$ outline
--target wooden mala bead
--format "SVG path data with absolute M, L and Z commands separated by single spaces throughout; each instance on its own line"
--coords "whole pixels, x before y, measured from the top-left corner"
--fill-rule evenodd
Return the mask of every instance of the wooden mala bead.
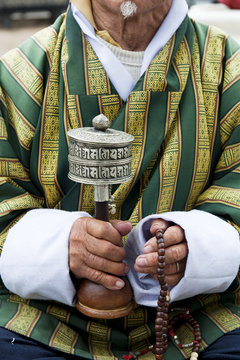
M 153 351 L 157 360 L 162 360 L 165 353 L 168 347 L 168 315 L 169 303 L 170 299 L 168 287 L 166 283 L 165 274 L 165 252 L 163 236 L 163 233 L 160 229 L 156 234 L 157 245 L 158 249 L 158 265 L 157 276 L 160 286 L 160 294 L 158 300 L 157 315 L 156 313 L 155 328 L 156 340 L 155 345 L 152 351 Z
M 157 277 L 159 282 L 160 288 L 160 294 L 158 298 L 158 302 L 157 311 L 155 322 L 155 332 L 156 340 L 155 345 L 152 350 L 155 355 L 156 360 L 163 360 L 168 347 L 168 334 L 170 335 L 177 346 L 181 349 L 189 347 L 192 347 L 192 351 L 191 353 L 190 360 L 197 360 L 200 349 L 201 336 L 200 327 L 198 323 L 189 313 L 189 309 L 187 308 L 181 309 L 183 308 L 177 309 L 183 312 L 176 316 L 169 323 L 168 316 L 170 297 L 167 283 L 165 277 L 165 249 L 163 236 L 163 232 L 160 230 L 156 232 L 156 236 L 158 252 L 158 262 Z M 188 322 L 192 327 L 194 332 L 194 339 L 191 343 L 187 344 L 181 344 L 177 336 L 174 332 L 174 327 L 180 320 L 184 320 Z M 175 309 L 171 309 L 172 312 Z

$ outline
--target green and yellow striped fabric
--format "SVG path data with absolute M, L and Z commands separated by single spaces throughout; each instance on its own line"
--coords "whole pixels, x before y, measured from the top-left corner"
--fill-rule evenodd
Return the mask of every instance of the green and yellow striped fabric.
M 92 118 L 102 112 L 110 119 L 112 128 L 126 131 L 135 137 L 133 145 L 133 177 L 130 182 L 113 187 L 113 194 L 117 207 L 116 218 L 129 219 L 134 226 L 146 215 L 168 211 L 187 211 L 194 208 L 216 214 L 240 230 L 240 51 L 236 43 L 214 28 L 193 23 L 187 16 L 176 33 L 156 56 L 125 102 L 121 99 L 93 50 L 76 23 L 70 11 L 66 15 L 58 18 L 54 25 L 39 32 L 19 47 L 2 57 L 0 64 L 0 242 L 1 249 L 8 231 L 30 208 L 55 208 L 69 211 L 83 210 L 93 214 L 93 190 L 92 186 L 75 184 L 68 179 L 68 140 L 66 134 L 69 129 L 84 126 L 91 126 Z M 9 292 L 2 283 L 0 290 L 0 325 L 68 353 L 80 355 L 84 358 L 102 360 L 119 359 L 130 351 L 141 350 L 154 341 L 154 329 L 155 309 L 136 305 L 129 316 L 118 320 L 102 321 L 86 318 L 74 309 L 58 303 L 27 300 Z M 184 301 L 201 325 L 203 338 L 202 349 L 223 334 L 240 326 L 240 289 L 238 277 L 224 294 L 203 295 Z M 189 356 L 189 351 L 177 349 L 170 340 L 165 359 L 183 359 Z M 177 331 L 182 342 L 191 342 L 193 329 L 183 324 Z M 147 353 L 142 359 L 154 359 L 153 354 Z

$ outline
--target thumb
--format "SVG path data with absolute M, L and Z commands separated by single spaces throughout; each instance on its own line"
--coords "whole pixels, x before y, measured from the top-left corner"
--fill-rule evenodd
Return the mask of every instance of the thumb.
M 132 229 L 132 225 L 129 221 L 113 220 L 111 221 L 110 221 L 113 227 L 123 236 L 127 235 Z
M 154 237 L 156 233 L 159 230 L 163 231 L 161 232 L 165 232 L 165 231 L 169 226 L 169 222 L 162 219 L 157 219 L 153 220 L 150 228 L 150 232 Z

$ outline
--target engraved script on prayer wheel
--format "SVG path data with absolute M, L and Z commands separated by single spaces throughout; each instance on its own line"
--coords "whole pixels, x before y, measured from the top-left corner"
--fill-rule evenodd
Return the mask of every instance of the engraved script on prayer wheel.
M 107 221 L 109 220 L 108 204 L 111 185 L 116 184 L 120 184 L 131 179 L 131 158 L 133 136 L 129 134 L 109 128 L 110 124 L 109 120 L 101 113 L 93 119 L 93 127 L 88 127 L 70 130 L 68 133 L 69 141 L 69 178 L 76 182 L 94 185 L 95 217 L 100 220 Z M 132 290 L 127 278 L 124 277 L 125 285 L 121 290 L 110 290 L 87 279 L 82 279 L 77 293 L 78 299 L 76 307 L 79 311 L 88 316 L 97 318 L 110 319 L 121 317 L 127 315 L 133 309 Z
M 102 114 L 93 119 L 93 128 L 88 127 L 70 130 L 68 133 L 69 139 L 69 178 L 74 181 L 86 184 L 101 185 L 109 185 L 122 183 L 131 179 L 131 157 L 133 136 L 123 132 L 108 128 L 110 124 L 107 118 Z

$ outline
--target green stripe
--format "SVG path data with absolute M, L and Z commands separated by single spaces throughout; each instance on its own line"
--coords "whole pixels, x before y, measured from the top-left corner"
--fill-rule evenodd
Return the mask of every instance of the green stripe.
M 1 80 L 1 84 L 3 88 L 13 101 L 16 106 L 21 112 L 26 119 L 27 119 L 34 127 L 38 119 L 38 115 L 40 110 L 39 104 L 38 106 L 27 93 L 24 89 L 9 72 L 4 65 L 0 63 Z
M 49 65 L 46 52 L 33 40 L 35 39 L 30 38 L 19 46 L 20 49 L 23 53 L 37 70 L 41 73 L 48 74 L 49 70 Z

